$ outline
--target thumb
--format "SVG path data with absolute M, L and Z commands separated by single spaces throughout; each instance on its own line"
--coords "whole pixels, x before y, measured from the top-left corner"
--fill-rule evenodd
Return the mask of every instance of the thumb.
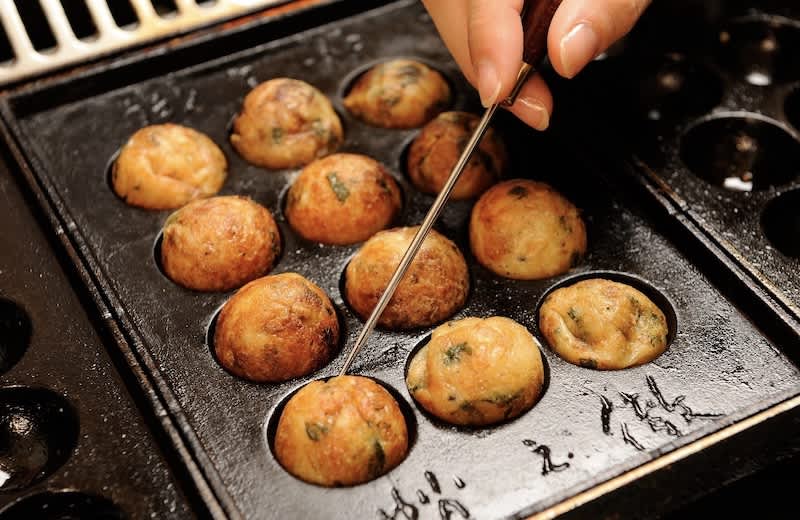
M 577 74 L 591 61 L 615 42 L 627 34 L 652 0 L 564 0 L 554 16 L 548 35 L 548 46 L 551 63 L 558 73 L 567 78 L 572 78 Z
M 523 0 L 469 0 L 468 41 L 475 81 L 483 105 L 488 106 L 509 95 L 517 76 L 522 58 L 523 36 L 520 16 Z

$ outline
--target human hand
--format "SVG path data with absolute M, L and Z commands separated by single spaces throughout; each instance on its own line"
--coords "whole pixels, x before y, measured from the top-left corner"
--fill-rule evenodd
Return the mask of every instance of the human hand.
M 520 16 L 524 0 L 423 0 L 445 43 L 466 77 L 479 91 L 482 104 L 488 106 L 509 95 L 516 79 L 522 59 L 523 34 Z M 651 0 L 563 0 L 552 21 L 548 36 L 548 54 L 554 69 L 564 78 L 572 78 L 596 57 L 631 29 Z M 547 129 L 553 108 L 553 98 L 542 77 L 538 74 L 528 80 L 510 111 L 529 125 L 540 130 Z

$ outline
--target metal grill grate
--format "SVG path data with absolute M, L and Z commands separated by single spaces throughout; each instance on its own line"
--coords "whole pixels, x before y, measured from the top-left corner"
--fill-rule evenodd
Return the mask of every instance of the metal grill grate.
M 109 53 L 253 11 L 262 7 L 283 3 L 288 0 L 0 0 L 0 86 L 68 65 L 83 62 Z

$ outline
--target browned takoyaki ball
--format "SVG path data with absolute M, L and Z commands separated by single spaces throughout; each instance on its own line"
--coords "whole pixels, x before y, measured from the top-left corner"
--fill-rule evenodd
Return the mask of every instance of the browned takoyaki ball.
M 440 114 L 423 128 L 410 147 L 407 159 L 407 171 L 414 186 L 422 192 L 436 194 L 443 188 L 460 156 L 479 121 L 477 116 L 463 112 L 446 112 Z M 467 199 L 476 197 L 502 177 L 508 162 L 508 155 L 504 144 L 496 133 L 489 127 L 453 189 L 451 197 L 455 199 Z
M 315 159 L 333 153 L 343 140 L 343 132 L 340 120 L 327 97 L 314 87 L 300 80 L 285 78 L 279 78 L 264 82 L 247 94 L 241 111 L 234 122 L 231 144 L 250 163 L 270 169 L 290 168 L 304 165 Z
M 225 156 L 218 146 L 204 134 L 189 128 L 173 124 L 160 124 L 145 127 L 134 133 L 122 148 L 112 168 L 112 186 L 115 193 L 129 205 L 154 210 L 177 208 L 192 200 L 212 196 L 220 190 L 226 177 L 227 164 Z
M 225 305 L 219 315 L 214 336 L 214 346 L 217 359 L 229 371 L 243 378 L 257 382 L 278 382 L 309 374 L 327 363 L 336 349 L 339 337 L 339 324 L 334 307 L 327 295 L 315 284 L 295 273 L 284 273 L 258 278 L 242 287 Z
M 616 370 L 644 364 L 656 358 L 666 350 L 669 329 L 664 313 L 648 297 L 629 285 L 603 279 L 590 279 L 556 290 L 547 297 L 539 312 L 539 327 L 547 342 L 560 357 L 573 364 L 601 370 Z
M 378 231 L 389 226 L 402 207 L 401 192 L 395 180 L 380 163 L 366 156 L 354 154 L 335 154 L 310 163 L 301 173 L 289 190 L 285 209 L 288 222 L 305 239 L 322 243 L 343 245 L 364 241 Z
M 526 180 L 510 180 L 493 186 L 479 199 L 472 211 L 469 231 L 471 248 L 477 260 L 484 266 L 500 276 L 525 280 L 547 278 L 566 272 L 580 261 L 586 250 L 587 242 L 585 226 L 577 208 L 551 187 L 543 183 Z
M 269 211 L 248 198 L 236 196 L 220 196 L 191 202 L 171 215 L 165 223 L 161 248 L 161 261 L 165 274 L 172 280 L 182 286 L 199 291 L 226 291 L 240 286 L 269 272 L 276 262 L 281 246 L 279 230 Z
M 469 276 L 465 259 L 455 244 L 436 231 L 431 231 L 377 323 L 391 329 L 406 329 L 431 325 L 448 318 L 464 305 L 469 287 Z M 405 227 L 379 232 L 366 242 L 347 265 L 345 279 L 345 291 L 348 302 L 362 319 L 366 319 L 374 308 L 417 231 L 418 227 Z
M 344 100 L 345 107 L 356 117 L 373 126 L 404 129 L 422 126 L 446 108 L 450 102 L 451 96 L 450 87 L 441 74 L 422 63 L 405 59 L 396 59 L 379 64 L 369 70 L 358 79 Z
M 388 391 L 370 379 L 357 376 L 340 376 L 324 381 L 314 381 L 301 388 L 287 403 L 280 417 L 275 436 L 274 448 L 277 459 L 288 472 L 307 482 L 330 487 L 356 485 L 379 477 L 395 467 L 405 458 L 408 448 L 408 433 L 405 419 L 396 401 Z
M 510 319 L 502 317 L 491 317 L 486 319 L 470 318 L 448 322 L 435 329 L 428 344 L 421 348 L 411 361 L 407 376 L 407 384 L 410 392 L 419 404 L 430 413 L 447 422 L 461 425 L 480 426 L 492 424 L 517 417 L 532 407 L 542 393 L 544 382 L 544 370 L 538 343 L 526 328 Z

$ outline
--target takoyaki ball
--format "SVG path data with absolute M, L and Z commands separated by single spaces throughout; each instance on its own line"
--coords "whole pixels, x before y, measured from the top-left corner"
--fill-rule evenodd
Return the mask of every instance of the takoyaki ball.
M 526 280 L 548 278 L 565 272 L 578 263 L 586 251 L 587 242 L 585 226 L 577 208 L 547 184 L 526 180 L 510 180 L 493 186 L 478 201 L 472 211 L 469 230 L 471 248 L 477 260 L 488 269 L 503 277 Z
M 441 74 L 422 63 L 405 59 L 397 59 L 382 63 L 370 69 L 358 79 L 344 100 L 344 106 L 356 117 L 371 125 L 386 128 L 408 129 L 421 126 L 445 109 L 450 102 L 451 96 L 450 86 Z
M 236 375 L 254 382 L 278 382 L 309 374 L 325 365 L 336 350 L 339 338 L 339 323 L 334 307 L 327 295 L 318 286 L 296 273 L 282 273 L 257 279 L 242 287 L 224 306 L 218 317 L 214 338 L 214 348 L 218 360 L 226 369 Z
M 287 403 L 281 414 L 275 435 L 274 448 L 278 461 L 291 474 L 307 482 L 330 487 L 355 485 L 377 478 L 394 468 L 405 458 L 408 448 L 408 433 L 405 419 L 396 401 L 388 391 L 370 379 L 357 376 L 339 376 L 324 381 L 314 381 L 301 388 Z
M 419 135 L 411 144 L 407 159 L 407 171 L 414 186 L 422 192 L 434 194 L 438 193 L 444 186 L 479 121 L 477 116 L 463 112 L 446 112 L 439 115 L 422 129 Z M 467 199 L 477 197 L 503 176 L 508 162 L 508 155 L 504 144 L 495 132 L 489 128 L 461 175 L 450 196 L 455 199 Z
M 590 279 L 556 290 L 547 297 L 540 310 L 539 327 L 547 342 L 558 355 L 570 363 L 589 368 L 604 370 L 616 370 L 644 364 L 658 357 L 667 348 L 668 326 L 664 313 L 644 294 L 628 285 L 603 279 Z
M 432 325 L 450 317 L 464 305 L 469 287 L 469 276 L 465 259 L 455 244 L 441 234 L 432 230 L 424 242 L 378 322 L 382 326 L 392 329 L 406 329 Z M 348 264 L 345 274 L 345 291 L 347 300 L 358 315 L 364 320 L 368 317 L 376 305 L 419 227 L 406 227 L 382 231 L 376 234 L 365 243 Z
M 285 209 L 288 223 L 305 239 L 322 243 L 344 245 L 363 241 L 391 224 L 402 207 L 401 192 L 395 180 L 380 163 L 366 156 L 354 154 L 335 154 L 313 162 L 304 169 L 289 190 Z
M 291 168 L 301 166 L 335 151 L 343 140 L 343 132 L 340 120 L 327 97 L 314 87 L 302 81 L 288 78 L 279 78 L 264 82 L 247 94 L 241 111 L 234 122 L 231 144 L 251 164 L 271 169 Z
M 187 288 L 199 291 L 225 291 L 238 287 L 267 273 L 273 268 L 281 249 L 279 230 L 269 210 L 247 198 L 236 196 L 220 196 L 191 202 L 171 215 L 165 223 L 161 248 L 161 261 L 164 272 L 174 282 Z
M 444 421 L 458 425 L 481 426 L 493 424 L 517 417 L 532 407 L 541 395 L 544 383 L 544 370 L 538 343 L 526 328 L 510 319 L 502 317 L 491 317 L 486 319 L 470 318 L 448 322 L 434 330 L 429 343 L 420 349 L 410 363 L 407 378 L 408 391 L 425 410 Z
M 204 134 L 189 128 L 174 124 L 159 124 L 145 127 L 134 133 L 122 148 L 112 168 L 112 186 L 115 193 L 129 205 L 153 210 L 172 209 L 180 207 L 192 200 L 212 196 L 220 190 L 226 177 L 227 165 L 226 158 L 218 146 Z

